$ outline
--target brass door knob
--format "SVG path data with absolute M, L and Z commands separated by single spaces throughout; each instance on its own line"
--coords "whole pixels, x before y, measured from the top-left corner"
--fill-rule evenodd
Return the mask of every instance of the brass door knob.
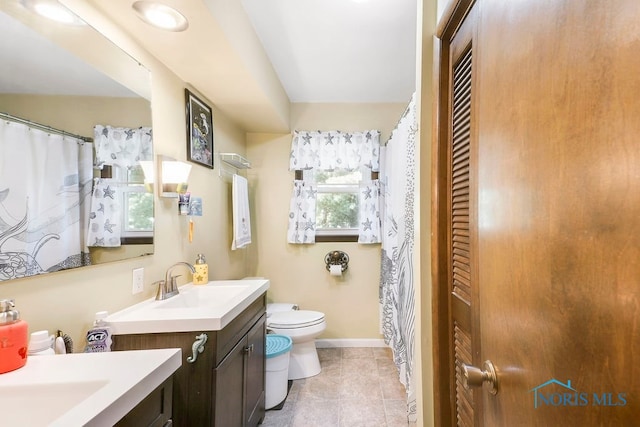
M 462 364 L 463 376 L 463 384 L 465 388 L 469 389 L 472 387 L 482 387 L 486 382 L 489 391 L 492 395 L 496 395 L 498 392 L 498 380 L 495 367 L 491 361 L 489 359 L 483 363 L 483 369 L 470 365 Z

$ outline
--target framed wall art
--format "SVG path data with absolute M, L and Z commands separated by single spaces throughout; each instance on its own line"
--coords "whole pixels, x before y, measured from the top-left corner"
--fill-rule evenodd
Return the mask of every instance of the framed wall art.
M 200 164 L 209 168 L 213 169 L 214 165 L 213 160 L 214 146 L 213 125 L 212 108 L 187 89 L 185 89 L 186 103 L 187 139 L 187 157 L 189 161 Z

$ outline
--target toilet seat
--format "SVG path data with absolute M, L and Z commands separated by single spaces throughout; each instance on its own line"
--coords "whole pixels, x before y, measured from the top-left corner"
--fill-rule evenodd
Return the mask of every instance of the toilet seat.
M 325 319 L 324 313 L 307 310 L 293 310 L 291 311 L 277 312 L 273 313 L 268 317 L 267 322 L 269 327 L 277 329 L 296 329 L 310 327 L 323 323 Z

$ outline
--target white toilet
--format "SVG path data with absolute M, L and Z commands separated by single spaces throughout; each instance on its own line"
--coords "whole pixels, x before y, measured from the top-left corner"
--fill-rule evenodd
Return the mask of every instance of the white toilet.
M 275 303 L 267 305 L 267 332 L 288 336 L 292 339 L 293 345 L 290 354 L 288 376 L 289 380 L 299 379 L 314 376 L 320 373 L 321 369 L 315 344 L 315 338 L 321 334 L 326 328 L 325 316 L 323 312 L 304 310 L 299 310 L 296 304 Z

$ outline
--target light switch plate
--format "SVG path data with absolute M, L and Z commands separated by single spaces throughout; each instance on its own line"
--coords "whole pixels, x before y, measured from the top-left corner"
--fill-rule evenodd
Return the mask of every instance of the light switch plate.
M 137 294 L 143 292 L 144 288 L 144 268 L 137 268 L 132 270 L 132 294 Z

